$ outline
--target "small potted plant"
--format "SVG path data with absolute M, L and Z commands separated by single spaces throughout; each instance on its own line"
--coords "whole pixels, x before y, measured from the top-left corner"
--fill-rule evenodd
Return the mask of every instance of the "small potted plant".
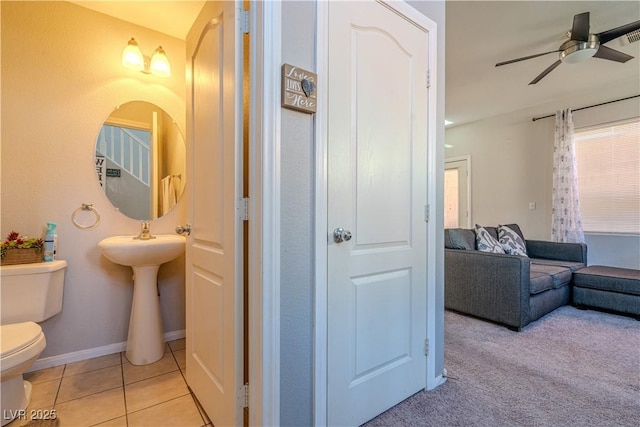
M 42 262 L 43 258 L 43 253 L 44 241 L 40 238 L 32 238 L 24 236 L 20 236 L 18 232 L 12 231 L 7 237 L 5 241 L 0 242 L 1 265 L 7 265 L 33 263 Z

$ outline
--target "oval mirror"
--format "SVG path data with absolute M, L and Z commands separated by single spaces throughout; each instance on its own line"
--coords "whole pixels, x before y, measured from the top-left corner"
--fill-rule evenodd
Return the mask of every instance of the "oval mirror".
M 142 101 L 131 101 L 117 107 L 104 122 L 96 139 L 95 158 L 96 172 L 100 186 L 114 206 L 130 218 L 140 220 L 156 219 L 171 211 L 181 196 L 185 186 L 186 149 L 184 139 L 175 122 L 163 109 L 151 103 Z

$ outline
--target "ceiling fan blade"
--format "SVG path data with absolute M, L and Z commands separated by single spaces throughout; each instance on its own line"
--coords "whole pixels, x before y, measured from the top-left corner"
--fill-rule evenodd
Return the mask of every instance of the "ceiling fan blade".
M 528 85 L 532 85 L 537 83 L 548 74 L 552 71 L 559 65 L 560 65 L 562 61 L 558 60 L 555 62 L 546 69 L 533 80 Z
M 573 25 L 571 31 L 571 40 L 580 41 L 588 41 L 589 35 L 590 26 L 589 22 L 590 18 L 590 12 L 583 12 L 585 13 L 578 14 L 574 16 Z
M 602 45 L 600 45 L 594 56 L 598 58 L 603 59 L 624 63 L 633 58 L 633 56 L 628 55 L 624 53 L 610 48 Z
M 560 50 L 554 50 L 548 52 L 537 54 L 532 55 L 519 58 L 502 62 L 498 63 L 495 65 L 496 67 L 505 65 L 517 62 L 534 58 L 549 54 L 549 53 L 560 52 Z
M 597 34 L 600 44 L 606 43 L 614 39 L 636 30 L 640 29 L 640 20 L 619 27 L 602 32 Z

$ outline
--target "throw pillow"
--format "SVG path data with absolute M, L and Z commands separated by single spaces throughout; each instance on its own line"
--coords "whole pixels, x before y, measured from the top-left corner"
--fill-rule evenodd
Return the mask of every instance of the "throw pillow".
M 512 223 L 514 224 L 504 224 L 504 226 L 508 227 L 512 230 L 519 236 L 524 240 L 525 239 L 524 235 L 521 230 L 518 224 Z
M 483 226 L 476 225 L 476 242 L 478 251 L 493 253 L 499 253 L 504 254 L 505 252 L 499 242 L 492 236 L 489 233 Z
M 498 228 L 499 238 L 499 242 L 503 249 L 505 253 L 513 255 L 528 256 L 526 250 L 526 244 L 520 235 L 514 230 L 510 227 L 505 225 L 499 225 Z
M 473 250 L 475 249 L 475 237 L 472 230 L 467 230 L 459 228 L 457 229 L 449 229 L 448 232 L 450 247 L 454 249 Z

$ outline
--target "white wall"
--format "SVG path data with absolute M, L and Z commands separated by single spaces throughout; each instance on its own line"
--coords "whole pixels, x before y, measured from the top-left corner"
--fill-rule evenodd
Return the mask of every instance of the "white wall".
M 104 237 L 123 234 L 136 235 L 140 229 L 139 221 L 130 219 L 115 210 L 98 185 L 94 165 L 95 140 L 102 123 L 117 105 L 133 100 L 149 101 L 168 111 L 184 132 L 185 116 L 184 42 L 180 40 L 65 2 L 2 2 L 1 147 L 2 160 L 1 181 L 1 237 L 13 230 L 29 235 L 42 235 L 46 222 L 57 222 L 59 239 L 58 257 L 68 262 L 62 313 L 42 324 L 47 338 L 47 347 L 41 355 L 46 358 L 126 342 L 132 292 L 132 269 L 113 264 L 100 255 L 96 244 Z M 165 331 L 184 330 L 184 258 L 162 266 L 159 274 L 162 310 Z M 124 69 L 120 64 L 121 51 L 133 35 L 146 55 L 161 44 L 171 61 L 173 77 L 164 79 Z M 101 215 L 101 222 L 95 229 L 79 230 L 72 223 L 71 215 L 83 203 L 92 203 Z M 172 233 L 175 226 L 184 223 L 184 202 L 180 203 L 170 214 L 151 223 L 152 234 Z
M 579 93 L 567 98 L 551 100 L 546 104 L 475 122 L 446 129 L 446 144 L 452 147 L 446 149 L 446 159 L 470 154 L 472 167 L 471 186 L 472 210 L 472 224 L 491 225 L 502 223 L 519 223 L 526 238 L 545 240 L 551 240 L 551 198 L 552 186 L 554 117 L 533 122 L 531 118 L 555 113 L 557 109 L 568 108 L 574 109 L 638 94 L 638 79 L 630 81 L 622 81 L 607 87 L 596 88 L 588 93 Z M 640 236 L 586 235 L 589 265 L 610 265 L 640 269 Z M 574 122 L 576 128 L 640 116 L 640 102 L 637 98 L 574 112 Z M 530 210 L 528 202 L 536 202 L 536 210 Z
M 281 108 L 281 237 L 280 303 L 281 319 L 281 361 L 280 426 L 312 425 L 313 391 L 313 339 L 314 287 L 314 211 L 313 207 L 314 181 L 314 116 Z M 282 62 L 292 64 L 311 71 L 315 70 L 315 2 L 290 1 L 282 3 Z
M 446 144 L 453 147 L 445 149 L 446 158 L 471 155 L 471 224 L 492 225 L 507 223 L 519 223 L 527 238 L 543 239 L 550 235 L 550 227 L 552 167 L 549 161 L 552 157 L 553 139 L 553 129 L 551 129 L 551 142 L 547 141 L 549 136 L 548 122 L 531 123 L 531 117 L 526 112 L 506 116 L 502 116 L 446 130 Z M 536 210 L 528 210 L 529 202 L 536 202 Z

